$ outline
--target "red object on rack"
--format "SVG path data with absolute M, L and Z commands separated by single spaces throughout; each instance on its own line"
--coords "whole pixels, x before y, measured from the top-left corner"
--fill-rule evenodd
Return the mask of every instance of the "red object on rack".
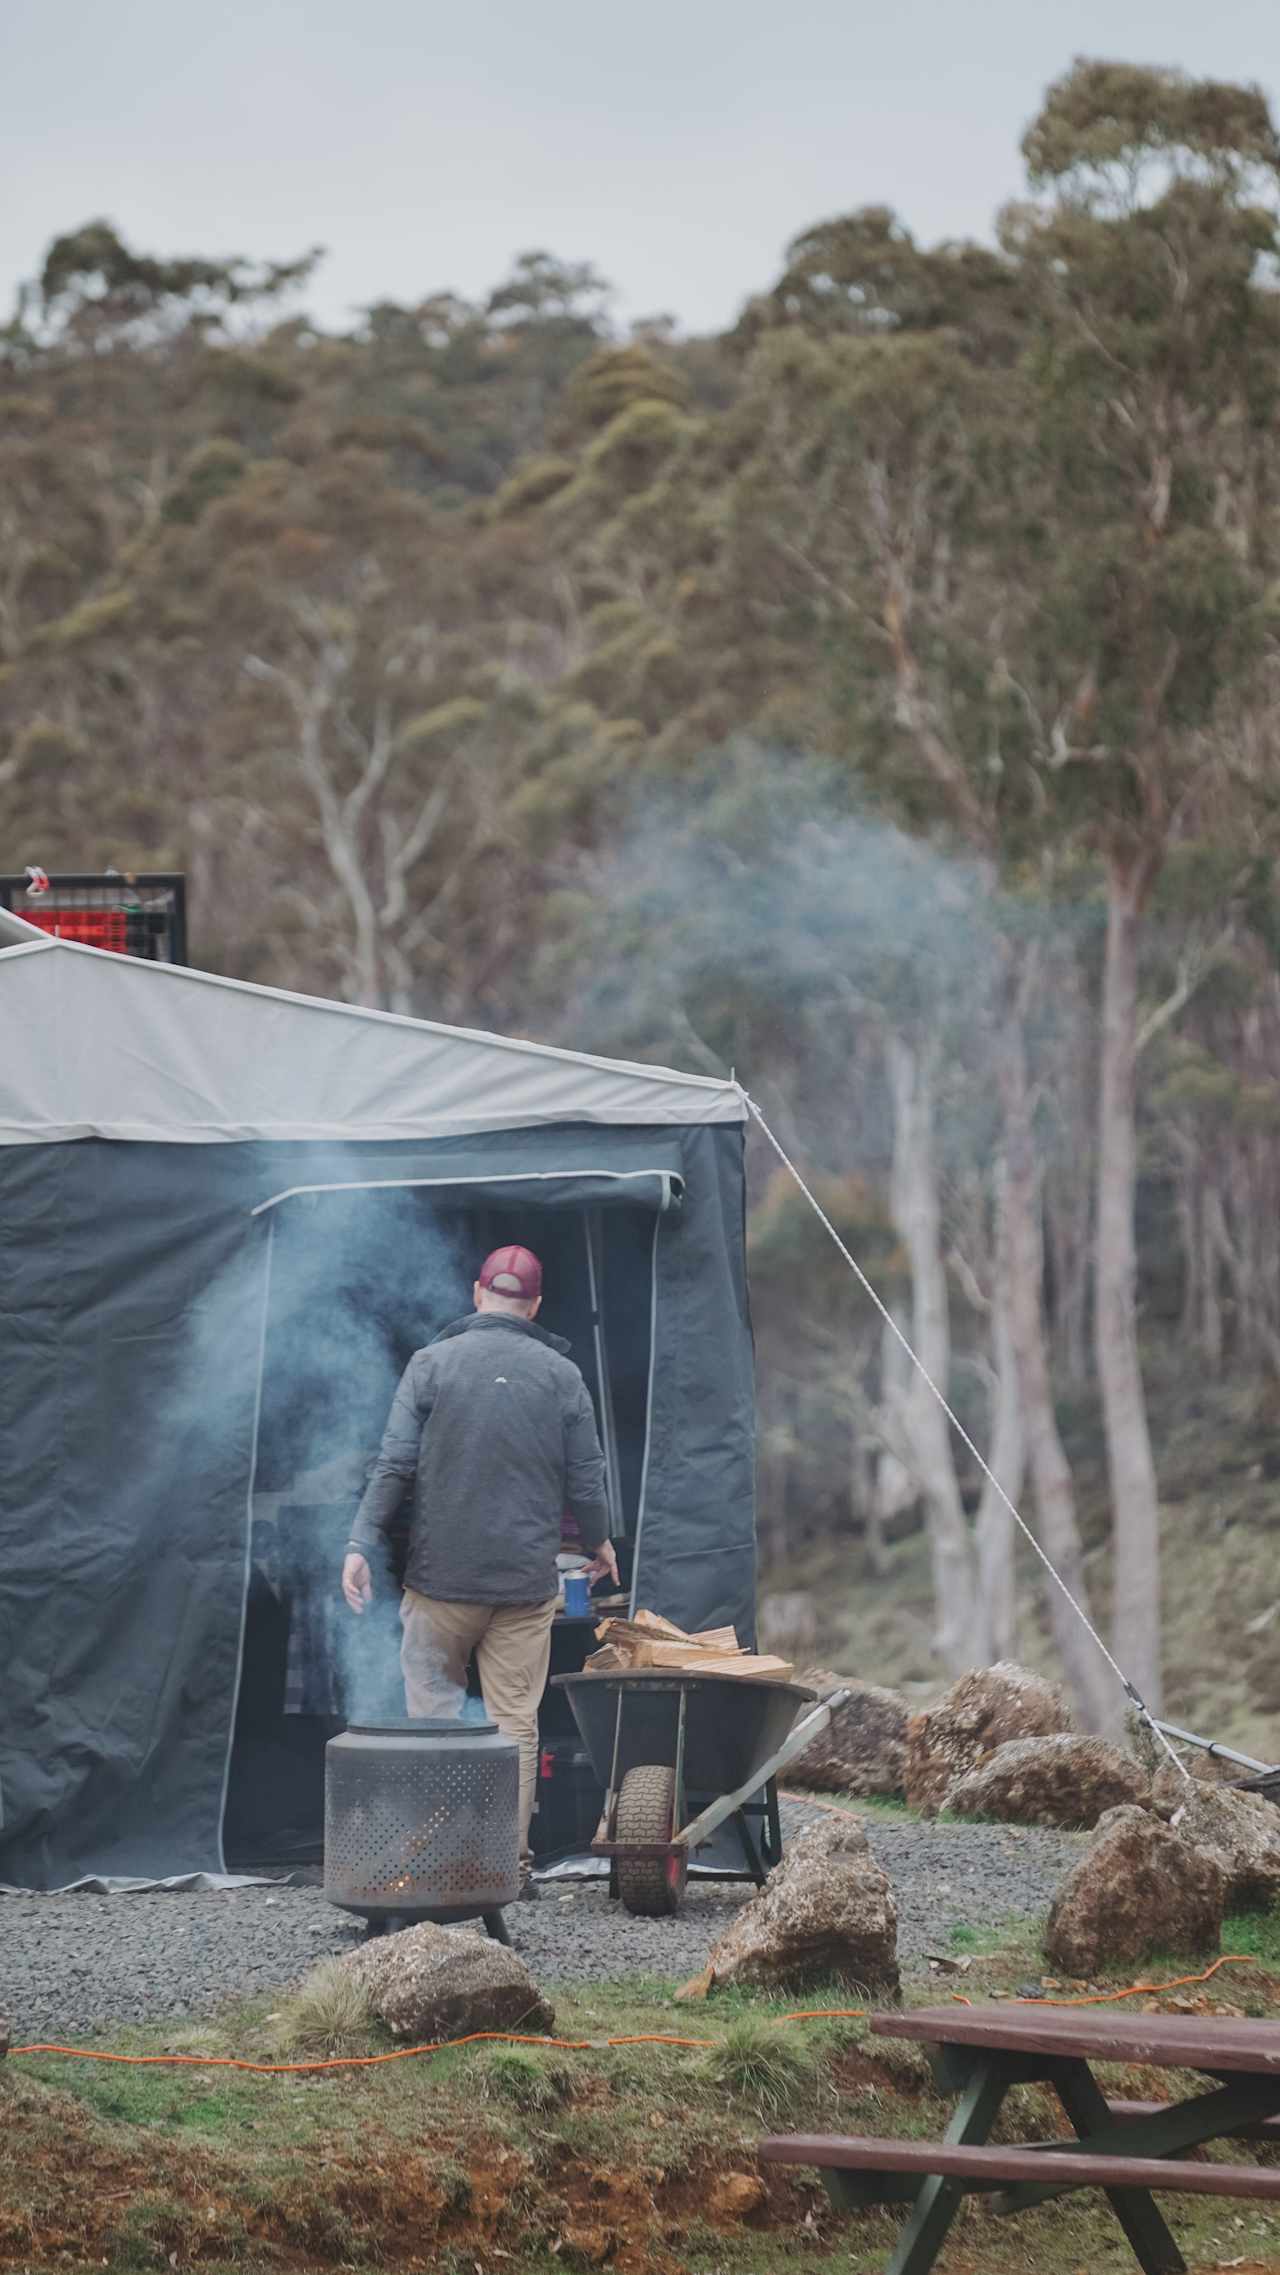
M 26 921 L 52 935 L 116 953 L 127 953 L 127 921 L 125 911 L 118 909 L 35 907 L 21 911 Z

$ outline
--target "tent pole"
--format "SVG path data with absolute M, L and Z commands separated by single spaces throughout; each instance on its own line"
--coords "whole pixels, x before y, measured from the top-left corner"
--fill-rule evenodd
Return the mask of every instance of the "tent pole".
M 601 1432 L 606 1468 L 606 1489 L 610 1511 L 611 1537 L 616 1540 L 624 1522 L 616 1429 L 601 1293 L 602 1270 L 600 1211 L 590 1210 L 584 1214 L 584 1222 L 589 1290 L 601 1420 Z
M 253 1516 L 262 1408 L 268 1317 L 270 1300 L 275 1222 L 273 1217 L 268 1223 L 259 1326 L 257 1362 L 247 1494 L 239 1635 L 217 1830 L 220 1869 L 225 1873 L 227 1869 L 223 1837 L 244 1660 L 244 1648 L 253 1552 Z

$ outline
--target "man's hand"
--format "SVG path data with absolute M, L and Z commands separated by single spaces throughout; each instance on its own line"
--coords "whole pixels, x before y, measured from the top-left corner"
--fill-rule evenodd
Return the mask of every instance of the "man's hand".
M 344 1562 L 342 1573 L 342 1591 L 347 1604 L 354 1613 L 361 1614 L 372 1600 L 373 1592 L 372 1576 L 366 1558 L 358 1551 L 348 1551 Z
M 615 1550 L 610 1540 L 605 1540 L 595 1552 L 588 1566 L 586 1575 L 590 1585 L 607 1576 L 613 1581 L 615 1587 L 619 1585 L 619 1574 Z

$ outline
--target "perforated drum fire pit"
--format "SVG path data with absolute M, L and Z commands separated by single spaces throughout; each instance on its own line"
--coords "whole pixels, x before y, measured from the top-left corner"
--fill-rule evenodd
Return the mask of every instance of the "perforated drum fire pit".
M 424 1920 L 449 1923 L 479 1916 L 496 1939 L 508 1941 L 501 1909 L 519 1893 L 518 1748 L 490 1722 L 424 1721 L 352 1726 L 326 1746 L 325 1894 L 333 1904 L 363 1916 L 372 1932 Z

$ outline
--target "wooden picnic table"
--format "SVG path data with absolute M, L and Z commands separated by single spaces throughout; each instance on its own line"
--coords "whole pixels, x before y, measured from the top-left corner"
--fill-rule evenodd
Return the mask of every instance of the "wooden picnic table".
M 873 2033 L 924 2043 L 940 2086 L 960 2097 L 942 2144 L 795 2135 L 762 2142 L 763 2161 L 818 2165 L 834 2200 L 846 2207 L 903 2200 L 912 2206 L 885 2275 L 928 2275 L 965 2193 L 989 2192 L 995 2210 L 1012 2213 L 1084 2185 L 1103 2189 L 1145 2275 L 1185 2275 L 1185 2261 L 1152 2198 L 1152 2189 L 1280 2200 L 1280 2168 L 1173 2161 L 1209 2141 L 1276 2137 L 1280 2119 L 1280 2022 L 1153 2013 L 1124 2015 L 1028 2003 L 935 2007 L 873 2016 Z M 991 2130 L 1011 2085 L 1045 2083 L 1055 2089 L 1076 2138 L 1011 2147 L 990 2145 Z M 1111 2104 L 1092 2072 L 1097 2061 L 1194 2071 L 1214 2084 L 1167 2104 Z

